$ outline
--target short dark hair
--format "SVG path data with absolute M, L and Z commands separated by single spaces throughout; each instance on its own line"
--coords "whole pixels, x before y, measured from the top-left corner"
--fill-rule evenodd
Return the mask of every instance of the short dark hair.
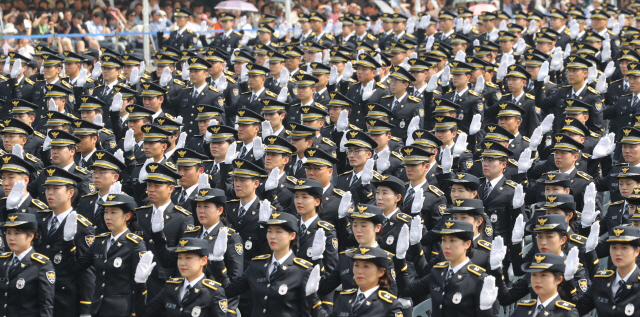
M 71 190 L 72 188 L 74 191 L 74 193 L 71 199 L 72 202 L 77 198 L 79 194 L 78 187 L 74 185 L 69 184 L 65 184 L 67 185 L 64 185 L 67 191 Z

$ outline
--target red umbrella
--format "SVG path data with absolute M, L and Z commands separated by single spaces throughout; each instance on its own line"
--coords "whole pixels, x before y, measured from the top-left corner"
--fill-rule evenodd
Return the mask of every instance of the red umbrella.
M 497 10 L 497 9 L 494 5 L 490 4 L 486 4 L 482 3 L 484 4 L 479 4 L 469 7 L 469 10 L 473 12 L 474 15 L 481 15 L 481 13 L 486 11 L 490 11 L 492 12 Z

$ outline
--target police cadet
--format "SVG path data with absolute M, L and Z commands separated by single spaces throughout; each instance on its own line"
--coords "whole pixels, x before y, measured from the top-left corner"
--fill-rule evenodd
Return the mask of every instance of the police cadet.
M 136 292 L 135 283 L 139 280 L 135 270 L 139 262 L 144 263 L 151 253 L 144 257 L 146 249 L 142 238 L 131 232 L 137 227 L 135 213 L 136 203 L 132 197 L 113 189 L 99 204 L 104 211 L 104 217 L 110 231 L 96 236 L 96 240 L 86 252 L 67 262 L 66 272 L 80 272 L 91 269 L 96 271 L 96 277 L 95 288 L 92 294 L 88 294 L 93 299 L 90 303 L 92 316 L 129 316 L 134 310 L 134 297 Z M 64 248 L 63 256 L 72 257 L 77 253 L 77 243 L 73 239 L 79 226 L 67 224 L 64 228 Z M 76 217 L 76 213 L 72 212 L 68 217 L 71 219 Z
M 505 111 L 502 116 L 509 117 L 515 117 L 514 120 L 516 120 L 520 117 L 519 133 L 525 136 L 530 137 L 536 127 L 540 125 L 541 117 L 540 110 L 536 108 L 535 98 L 532 94 L 525 93 L 524 88 L 525 84 L 530 80 L 530 74 L 521 65 L 513 65 L 508 67 L 509 70 L 505 77 L 509 88 L 510 94 L 503 94 L 498 103 L 499 106 L 509 102 L 522 109 L 521 111 L 517 111 L 512 107 L 510 112 L 514 112 L 513 116 L 507 116 Z M 486 110 L 485 117 L 492 118 L 502 110 L 502 106 L 498 107 L 490 107 Z M 520 115 L 515 114 L 515 112 L 520 112 Z M 502 120 L 500 116 L 499 121 Z
M 225 69 L 227 64 L 228 55 L 218 50 L 213 51 L 209 51 L 206 57 L 211 66 L 208 71 L 209 75 L 207 80 L 210 84 L 212 86 L 222 92 L 224 99 L 224 114 L 233 112 L 236 107 L 240 92 L 240 88 L 238 83 L 233 77 L 226 73 Z M 227 116 L 225 121 L 220 121 L 231 125 L 233 119 Z M 221 104 L 213 104 L 219 106 Z
M 141 103 L 146 108 L 153 111 L 155 113 L 151 116 L 155 119 L 159 117 L 172 116 L 168 113 L 165 113 L 164 109 L 166 109 L 168 104 L 167 95 L 167 90 L 157 84 L 153 83 L 145 83 L 141 85 L 143 90 L 140 95 Z
M 610 121 L 609 125 L 616 128 L 626 126 L 630 126 L 634 121 L 634 117 L 636 113 L 637 104 L 639 100 L 638 94 L 640 94 L 640 63 L 635 61 L 633 62 L 627 62 L 627 73 L 625 77 L 628 81 L 628 90 L 615 97 L 617 100 L 613 105 L 609 107 L 604 111 L 603 118 Z
M 39 109 L 42 115 L 40 118 L 46 120 L 40 120 L 35 129 L 42 133 L 46 133 L 46 127 L 44 127 L 47 121 L 43 114 L 48 113 L 46 110 L 58 112 L 61 114 L 67 115 L 73 119 L 76 117 L 73 114 L 73 103 L 70 98 L 72 98 L 72 90 L 61 84 L 68 84 L 62 80 L 60 83 L 52 84 L 46 86 L 46 92 L 45 97 L 47 101 L 47 107 Z
M 145 61 L 140 55 L 131 53 L 126 53 L 121 55 L 122 62 L 124 63 L 122 74 L 127 80 L 123 83 L 128 86 L 135 87 L 143 80 L 148 80 L 152 77 L 145 73 L 139 73 L 135 78 L 131 76 L 133 74 L 133 70 L 136 69 L 140 71 L 141 62 Z
M 635 50 L 628 48 L 623 48 L 620 52 L 620 56 L 618 59 L 619 63 L 619 67 L 612 76 L 605 97 L 606 104 L 608 107 L 604 115 L 610 115 L 611 110 L 607 110 L 615 105 L 620 97 L 630 93 L 630 82 L 627 76 L 630 70 L 628 65 L 631 63 L 640 61 L 640 54 Z M 614 78 L 616 74 L 622 75 L 621 78 L 616 79 Z M 637 92 L 639 88 L 635 87 Z
M 177 55 L 173 52 L 166 50 L 155 53 L 152 57 L 155 59 L 157 67 L 156 72 L 152 73 L 149 79 L 141 79 L 141 83 L 152 82 L 156 83 L 168 90 L 168 96 L 169 100 L 177 100 L 182 90 L 187 84 L 175 76 L 182 76 L 176 70 L 175 66 L 178 61 Z M 163 78 L 163 74 L 167 74 Z
M 309 21 L 309 14 L 303 13 L 298 13 L 298 22 L 301 26 L 300 28 L 300 32 L 295 32 L 291 38 L 291 44 L 298 45 L 304 42 L 310 37 L 315 35 L 311 29 Z
M 15 154 L 6 154 L 2 156 L 2 166 L 0 170 L 2 174 L 2 186 L 5 197 L 0 200 L 0 219 L 6 220 L 9 213 L 28 213 L 35 214 L 48 208 L 48 206 L 38 199 L 33 199 L 27 190 L 27 185 L 35 180 L 35 174 L 37 170 L 33 163 L 25 159 L 20 152 Z M 6 247 L 5 241 L 0 246 L 1 247 Z
M 93 225 L 83 216 L 71 217 L 75 210 L 72 203 L 77 198 L 80 184 L 84 179 L 60 167 L 51 166 L 46 168 L 41 174 L 45 180 L 40 186 L 45 188 L 46 198 L 50 209 L 44 210 L 37 215 L 38 227 L 41 234 L 41 244 L 35 248 L 48 258 L 53 260 L 54 267 L 57 274 L 53 316 L 74 316 L 90 314 L 90 310 L 95 282 L 94 271 L 89 269 L 76 272 L 72 272 L 66 269 L 72 257 L 78 258 L 89 250 L 95 238 Z M 77 235 L 70 237 L 66 236 L 64 228 L 67 223 L 77 226 Z M 67 245 L 65 241 L 74 240 L 76 247 L 75 254 L 66 253 Z M 67 139 L 72 136 L 68 134 Z
M 348 166 L 352 167 L 353 169 L 343 173 L 339 177 L 335 186 L 344 191 L 352 191 L 353 195 L 352 197 L 355 204 L 372 204 L 375 199 L 374 189 L 370 182 L 374 179 L 379 180 L 381 175 L 376 171 L 374 171 L 373 166 L 375 162 L 372 158 L 375 149 L 378 145 L 370 136 L 363 132 L 359 131 L 350 131 L 345 133 L 347 141 L 345 145 L 348 162 Z
M 523 117 L 527 117 L 528 112 L 527 112 L 521 107 L 510 102 L 502 103 L 502 102 L 498 104 L 498 110 L 497 117 L 499 126 L 507 131 L 515 137 L 509 139 L 509 143 L 508 148 L 514 153 L 514 157 L 519 157 L 522 152 L 523 151 L 530 146 L 530 140 L 528 136 L 521 132 L 521 124 L 523 121 Z M 530 123 L 533 120 L 527 119 Z M 534 117 L 538 115 L 530 114 Z M 531 129 L 529 135 L 533 133 Z
M 113 135 L 102 134 L 105 136 L 110 136 L 112 140 L 106 140 L 102 143 L 100 132 L 102 132 L 102 126 L 96 124 L 85 120 L 73 120 L 74 127 L 73 134 L 81 140 L 76 144 L 77 150 L 74 160 L 77 165 L 81 167 L 86 168 L 92 164 L 92 154 L 98 149 L 105 149 L 112 150 L 111 144 L 115 145 L 115 139 Z
M 26 213 L 8 214 L 6 222 L 0 223 L 4 234 L 11 241 L 8 245 L 11 251 L 0 254 L 0 269 L 4 272 L 0 289 L 4 292 L 5 296 L 0 297 L 0 313 L 6 316 L 54 317 L 54 298 L 56 275 L 53 265 L 47 257 L 36 252 L 33 246 L 39 243 L 41 231 L 39 229 L 36 215 Z
M 33 129 L 36 118 L 37 105 L 29 102 L 23 99 L 10 100 L 13 107 L 10 111 L 10 115 L 14 118 L 20 120 Z M 24 151 L 34 156 L 36 152 L 40 150 L 44 142 L 46 136 L 38 131 L 34 131 L 33 134 L 27 136 L 26 144 L 23 143 Z
M 236 17 L 233 13 L 227 12 L 223 12 L 218 15 L 218 21 L 222 26 L 223 32 L 215 34 L 212 44 L 216 47 L 216 50 L 222 50 L 229 54 L 236 48 L 237 48 L 240 41 L 243 36 L 243 34 L 235 30 L 235 25 Z
M 83 94 L 84 92 L 95 87 L 95 83 L 90 75 L 91 75 L 90 70 L 82 77 L 80 73 L 84 56 L 68 51 L 63 52 L 64 58 L 65 73 L 68 78 L 64 79 L 73 87 L 74 95 L 74 100 L 79 103 L 79 99 Z M 75 111 L 77 109 L 77 105 L 74 108 Z
M 207 141 L 208 143 L 207 147 L 213 160 L 211 162 L 206 164 L 205 172 L 211 176 L 209 183 L 214 188 L 225 189 L 225 181 L 231 183 L 232 179 L 229 175 L 222 175 L 220 172 L 223 164 L 231 164 L 233 157 L 229 157 L 229 161 L 225 162 L 228 150 L 231 147 L 235 147 L 236 142 L 235 137 L 238 131 L 225 125 L 212 125 L 207 128 L 207 132 L 210 133 L 210 137 Z
M 61 130 L 54 129 L 48 132 L 48 136 L 51 140 L 50 144 L 51 146 L 51 162 L 53 165 L 47 168 L 56 167 L 80 179 L 76 187 L 77 195 L 73 195 L 72 205 L 76 207 L 80 197 L 88 194 L 94 191 L 88 170 L 75 164 L 74 157 L 77 150 L 76 144 L 81 141 L 71 133 Z M 43 200 L 47 197 L 45 192 L 46 188 L 43 186 L 48 178 L 47 173 L 40 173 L 37 180 L 28 185 L 28 189 L 30 194 Z
M 276 100 L 270 99 L 264 99 L 261 101 L 263 104 L 262 111 L 262 115 L 269 124 L 271 128 L 273 135 L 283 138 L 287 138 L 291 131 L 286 129 L 285 130 L 284 122 L 286 118 L 286 109 L 288 104 L 280 102 Z M 262 133 L 265 134 L 264 128 Z
M 320 182 L 323 190 L 322 197 L 322 208 L 323 212 L 320 216 L 321 219 L 330 223 L 335 226 L 338 218 L 338 210 L 344 191 L 333 186 L 332 179 L 332 175 L 334 174 L 335 166 L 338 162 L 337 158 L 319 149 L 310 148 L 303 151 L 306 159 L 303 163 L 304 172 L 306 172 L 306 176 L 302 177 Z
M 421 148 L 434 154 L 429 157 L 429 167 L 427 171 L 426 178 L 428 184 L 436 186 L 444 190 L 446 184 L 442 184 L 437 177 L 443 174 L 442 166 L 438 165 L 436 158 L 443 143 L 432 133 L 426 130 L 420 129 L 416 129 L 412 135 L 413 141 L 410 145 Z M 403 172 L 400 177 L 403 180 L 407 178 L 407 174 Z
M 126 165 L 119 158 L 108 152 L 99 150 L 92 153 L 92 164 L 86 167 L 92 171 L 92 179 L 96 190 L 95 192 L 81 197 L 77 207 L 78 213 L 86 218 L 94 225 L 96 235 L 100 235 L 110 230 L 107 225 L 104 218 L 105 208 L 99 203 L 107 201 L 111 186 L 127 176 Z
M 10 79 L 1 84 L 9 86 L 2 90 L 9 93 L 10 95 L 1 98 L 3 104 L 12 99 L 30 99 L 33 87 L 35 83 L 24 75 L 27 68 L 27 64 L 30 60 L 30 59 L 16 52 L 11 52 L 9 55 L 12 68 L 11 69 Z M 21 66 L 22 67 L 16 68 L 17 64 L 18 61 Z M 6 116 L 6 109 L 4 113 Z
M 355 63 L 358 82 L 354 83 L 350 82 L 345 97 L 355 102 L 349 115 L 349 122 L 362 130 L 366 126 L 365 119 L 366 105 L 373 103 L 382 103 L 381 98 L 390 94 L 389 88 L 380 82 L 375 82 L 374 78 L 378 72 L 375 70 L 382 66 L 370 55 L 366 54 L 359 54 L 357 62 Z
M 383 96 L 379 103 L 392 110 L 392 115 L 389 123 L 395 126 L 392 130 L 392 134 L 402 139 L 407 138 L 407 131 L 409 124 L 416 115 L 419 119 L 419 126 L 423 126 L 424 114 L 424 109 L 423 104 L 420 99 L 407 93 L 407 90 L 411 82 L 415 81 L 415 77 L 408 72 L 407 70 L 400 66 L 393 66 L 393 71 L 391 75 L 390 85 L 391 95 Z
M 186 49 L 193 45 L 197 42 L 197 38 L 193 31 L 187 28 L 187 23 L 192 13 L 184 8 L 176 8 L 174 14 L 176 20 L 177 30 L 171 31 L 170 35 L 168 39 L 163 39 L 163 36 L 158 36 L 159 44 L 158 46 L 169 46 L 177 48 L 181 50 Z
M 354 34 L 347 40 L 350 42 L 355 44 L 359 46 L 358 42 L 368 44 L 374 48 L 378 48 L 379 42 L 375 35 L 371 34 L 368 30 L 367 25 L 370 21 L 369 17 L 362 15 L 354 15 L 350 17 L 352 19 L 354 27 Z M 341 41 L 337 43 L 342 43 Z
M 374 149 L 372 157 L 376 163 L 374 168 L 381 174 L 386 175 L 390 175 L 402 178 L 406 176 L 403 169 L 402 162 L 402 155 L 389 147 L 389 141 L 392 139 L 391 132 L 394 127 L 393 125 L 384 121 L 375 119 L 367 119 L 368 130 L 367 132 L 370 137 L 377 143 L 377 147 Z
M 381 233 L 382 241 L 379 247 L 389 252 L 395 252 L 398 239 L 401 229 L 404 224 L 410 224 L 412 217 L 406 214 L 401 211 L 401 203 L 403 199 L 405 190 L 405 183 L 400 179 L 394 176 L 382 176 L 380 180 L 373 182 L 376 189 L 376 204 L 382 209 L 385 218 L 383 221 Z
M 238 115 L 236 123 L 238 125 L 237 136 L 238 141 L 234 150 L 237 154 L 237 158 L 248 160 L 261 166 L 264 165 L 263 155 L 264 149 L 262 148 L 260 153 L 254 148 L 255 140 L 260 138 L 258 134 L 262 123 L 265 119 L 257 113 L 247 109 L 238 110 Z
M 166 117 L 157 117 L 154 121 L 154 125 L 158 126 L 166 131 L 170 132 L 171 134 L 168 138 L 168 146 L 165 150 L 164 155 L 165 159 L 169 162 L 175 163 L 171 158 L 173 154 L 177 148 L 177 144 L 181 142 L 181 146 L 184 145 L 187 134 L 186 132 L 181 132 L 182 124 L 178 121 L 173 120 Z
M 640 187 L 640 167 L 632 166 L 627 166 L 621 168 L 619 173 L 612 175 L 618 179 L 619 183 L 618 189 L 620 190 L 620 193 L 625 199 L 619 201 L 611 202 L 607 211 L 600 221 L 601 234 L 608 232 L 610 228 L 626 224 L 631 223 L 630 204 L 625 200 L 636 192 L 636 188 Z M 587 230 L 586 229 L 590 226 L 583 226 L 585 234 Z
M 190 135 L 192 136 L 185 147 L 197 152 L 211 157 L 211 153 L 209 149 L 208 142 L 211 142 L 207 138 L 207 128 L 216 122 L 224 124 L 222 117 L 223 112 L 222 108 L 216 105 L 209 105 L 201 104 L 197 106 L 198 115 L 195 120 L 198 121 L 198 127 L 200 134 L 194 135 Z M 215 119 L 215 122 L 211 121 Z
M 458 127 L 463 131 L 468 132 L 474 114 L 483 114 L 484 106 L 484 101 L 481 95 L 474 90 L 470 89 L 468 85 L 471 74 L 470 74 L 474 67 L 464 62 L 454 61 L 449 63 L 453 80 L 452 83 L 452 87 L 441 97 L 460 105 L 461 109 L 457 117 L 459 118 Z M 447 89 L 450 83 L 442 81 L 443 89 Z
M 458 140 L 463 140 L 459 137 L 458 124 L 460 123 L 460 119 L 454 117 L 437 115 L 433 117 L 434 123 L 434 135 L 442 142 L 436 157 L 436 163 L 441 164 L 445 161 L 444 156 L 450 153 L 453 158 L 452 165 L 451 167 L 456 171 L 461 172 L 467 172 L 473 165 L 473 153 L 465 148 Z M 444 107 L 450 111 L 453 107 Z
M 146 164 L 145 171 L 147 175 L 144 180 L 147 186 L 148 197 L 151 204 L 146 206 L 138 207 L 135 212 L 138 220 L 138 227 L 136 234 L 144 240 L 147 250 L 158 252 L 158 250 L 161 246 L 155 244 L 157 239 L 153 239 L 153 232 L 157 232 L 162 231 L 166 239 L 166 245 L 173 248 L 179 244 L 179 240 L 185 231 L 193 229 L 193 218 L 191 213 L 182 207 L 173 204 L 171 200 L 171 196 L 177 181 L 180 177 L 172 163 L 155 163 Z M 160 264 L 156 266 L 151 276 L 147 281 L 149 296 L 154 297 L 160 292 L 166 281 L 172 274 L 173 270 Z M 160 217 L 161 214 L 164 221 L 156 225 L 152 220 L 156 217 Z
M 106 108 L 111 105 L 116 92 L 114 88 L 115 86 L 120 84 L 120 80 L 119 77 L 125 64 L 117 58 L 112 56 L 103 56 L 102 73 L 104 84 L 96 86 L 93 90 L 89 90 L 89 94 L 103 101 L 104 102 L 103 109 L 103 113 L 107 113 L 110 109 Z M 105 123 L 105 127 L 109 129 L 111 128 L 111 122 L 107 120 Z
M 102 101 L 94 97 L 88 96 L 82 96 L 79 101 L 81 106 L 79 108 L 82 120 L 74 120 L 74 129 L 90 130 L 94 130 L 98 137 L 95 147 L 106 150 L 112 153 L 116 151 L 116 140 L 114 132 L 108 129 L 103 127 L 105 121 L 111 121 L 102 117 L 102 102 Z M 115 87 L 118 88 L 122 88 L 129 89 L 124 87 Z M 95 117 L 99 114 L 101 117 Z M 78 133 L 75 130 L 74 133 Z
M 117 95 L 119 93 L 122 100 L 121 104 L 115 97 L 109 109 L 109 118 L 107 119 L 103 113 L 103 120 L 112 120 L 111 128 L 116 140 L 123 139 L 128 128 L 128 123 L 127 119 L 129 114 L 127 110 L 129 106 L 133 105 L 135 103 L 137 95 L 137 91 L 123 86 L 114 86 Z
M 253 62 L 254 64 L 255 60 L 251 54 L 245 49 L 237 49 L 233 52 L 233 56 L 232 60 L 234 72 L 233 78 L 238 82 L 241 90 L 240 92 L 245 92 L 249 90 L 248 85 L 248 81 L 241 81 L 243 80 L 242 76 L 241 78 L 243 66 Z
M 248 82 L 249 88 L 246 92 L 242 92 L 238 98 L 237 103 L 231 111 L 232 112 L 225 114 L 234 118 L 238 114 L 238 110 L 244 108 L 251 110 L 257 113 L 261 111 L 263 105 L 261 102 L 262 99 L 267 98 L 276 99 L 278 95 L 266 89 L 265 84 L 267 74 L 269 74 L 270 70 L 263 66 L 249 62 L 246 66 L 248 70 Z
M 287 113 L 286 122 L 290 123 L 301 122 L 301 106 L 312 106 L 316 104 L 314 97 L 316 92 L 315 87 L 319 80 L 314 76 L 310 74 L 299 74 L 291 77 L 295 79 L 296 88 L 294 92 L 300 102 L 291 105 Z
M 143 126 L 151 124 L 153 120 L 152 117 L 156 112 L 139 105 L 131 104 L 125 107 L 125 108 L 128 113 L 124 119 L 124 121 L 132 132 L 127 132 L 124 137 L 119 140 L 117 146 L 119 149 L 123 149 L 125 156 L 127 165 L 143 163 L 145 161 L 146 157 L 144 150 L 144 137 L 145 131 L 141 130 Z
M 207 156 L 185 148 L 177 148 L 169 158 L 174 162 L 179 174 L 183 177 L 177 180 L 180 185 L 176 186 L 172 194 L 172 202 L 176 205 L 182 207 L 195 215 L 192 205 L 200 186 L 198 182 L 199 178 L 204 172 L 204 160 L 208 159 Z M 196 218 L 194 215 L 194 223 L 197 223 Z
M 337 153 L 337 148 L 336 143 L 327 137 L 322 136 L 321 131 L 326 122 L 326 118 L 330 115 L 323 109 L 327 109 L 317 102 L 315 106 L 305 106 L 301 107 L 301 118 L 303 125 L 315 128 L 313 140 L 313 147 L 319 148 L 328 153 Z
M 43 162 L 38 157 L 31 154 L 24 151 L 25 143 L 28 142 L 28 137 L 33 135 L 33 131 L 29 125 L 20 120 L 11 118 L 5 118 L 3 121 L 4 127 L 0 134 L 3 140 L 3 145 L 6 150 L 5 152 L 9 153 L 14 152 L 14 148 L 16 145 L 20 146 L 20 150 L 25 152 L 20 154 L 21 158 L 33 165 L 36 171 L 41 170 L 44 166 Z M 31 180 L 35 180 L 38 175 L 35 171 L 29 174 Z
M 329 80 L 331 68 L 329 66 L 319 63 L 311 63 L 310 65 L 312 70 L 310 74 L 319 80 L 315 85 L 315 91 L 313 97 L 315 102 L 321 104 L 326 107 L 331 99 L 327 87 Z
M 283 208 L 287 208 L 293 205 L 293 194 L 287 188 L 296 184 L 296 178 L 286 175 L 286 166 L 292 158 L 292 154 L 296 151 L 296 147 L 284 138 L 273 135 L 265 136 L 264 159 L 264 166 L 268 173 L 268 178 L 257 188 L 257 194 L 260 198 L 272 200 L 275 198 Z

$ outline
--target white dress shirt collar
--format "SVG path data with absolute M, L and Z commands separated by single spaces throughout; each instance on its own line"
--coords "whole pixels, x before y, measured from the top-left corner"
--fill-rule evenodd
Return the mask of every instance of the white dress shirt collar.
M 470 262 L 470 260 L 467 256 L 466 260 L 459 264 L 455 267 L 451 268 L 453 270 L 454 274 L 456 273 L 468 263 Z
M 364 292 L 359 288 L 358 287 L 357 296 L 359 296 L 359 294 L 364 294 L 364 298 L 366 299 L 379 289 L 379 285 L 375 286 L 375 287 L 368 290 Z

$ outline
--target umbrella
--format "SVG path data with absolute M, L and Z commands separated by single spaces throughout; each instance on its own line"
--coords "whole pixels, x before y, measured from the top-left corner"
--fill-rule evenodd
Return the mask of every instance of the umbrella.
M 258 10 L 253 4 L 243 1 L 221 1 L 216 7 L 215 5 L 215 9 L 234 10 L 243 11 L 258 12 Z
M 382 0 L 374 0 L 374 2 L 380 10 L 381 12 L 386 13 L 395 13 L 391 7 L 384 1 Z
M 479 4 L 469 7 L 469 10 L 473 12 L 474 15 L 479 15 L 483 12 L 487 11 L 491 11 L 492 12 L 497 10 L 497 9 L 494 5 L 490 4 Z

